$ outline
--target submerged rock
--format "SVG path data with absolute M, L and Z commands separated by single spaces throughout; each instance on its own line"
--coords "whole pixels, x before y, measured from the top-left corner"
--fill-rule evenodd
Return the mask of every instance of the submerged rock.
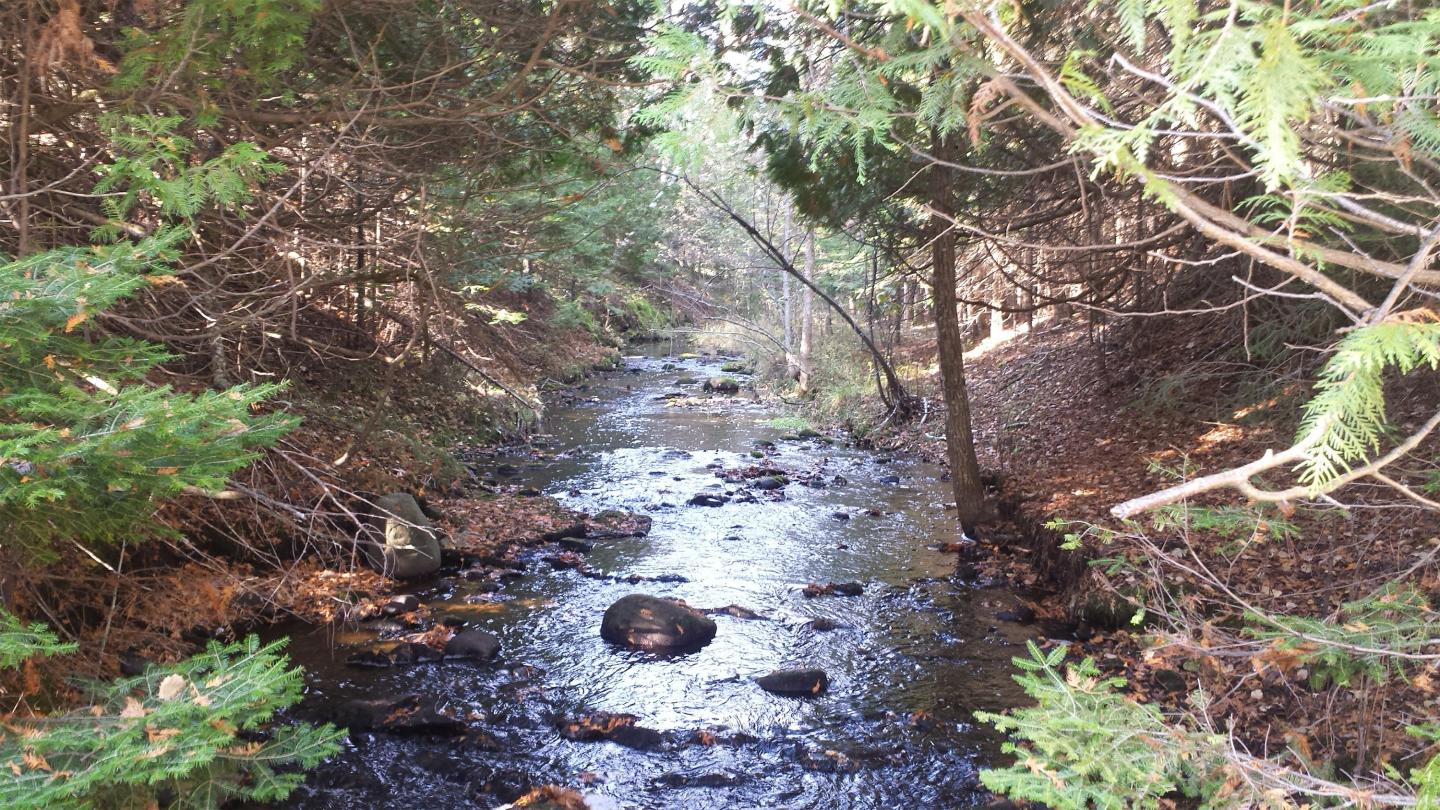
M 864 590 L 863 584 L 858 582 L 848 583 L 829 583 L 825 584 L 811 583 L 806 586 L 801 593 L 808 598 L 812 598 L 825 595 L 850 596 L 858 596 L 863 594 Z
M 727 615 L 744 620 L 767 620 L 766 617 L 750 609 L 737 605 L 732 604 L 724 607 L 703 610 L 704 613 L 712 615 Z
M 488 662 L 494 660 L 501 647 L 500 639 L 492 633 L 482 630 L 475 629 L 459 632 L 446 643 L 444 657 L 448 659 Z
M 715 507 L 722 506 L 729 501 L 725 496 L 703 493 L 699 493 L 690 498 L 687 503 L 692 506 Z
M 408 665 L 430 663 L 438 661 L 443 657 L 441 651 L 425 644 L 411 642 L 398 645 L 392 652 L 391 656 L 393 661 L 396 665 Z
M 560 723 L 558 729 L 561 736 L 572 740 L 586 742 L 606 740 L 637 750 L 652 750 L 662 747 L 664 739 L 659 731 L 635 725 L 637 719 L 634 715 L 602 712 L 586 715 Z
M 756 683 L 767 692 L 788 696 L 816 696 L 823 693 L 828 687 L 828 676 L 825 671 L 817 668 L 806 668 L 804 669 L 777 670 L 767 675 L 756 678 Z
M 649 650 L 686 650 L 699 648 L 712 641 L 716 632 L 715 622 L 694 609 L 680 603 L 643 594 L 631 594 L 620 599 L 607 609 L 602 619 L 601 636 L 608 642 Z
M 461 734 L 464 730 L 463 723 L 450 714 L 438 708 L 431 699 L 412 694 L 400 696 L 350 700 L 337 706 L 332 717 L 336 723 L 353 731 L 375 731 L 395 733 Z

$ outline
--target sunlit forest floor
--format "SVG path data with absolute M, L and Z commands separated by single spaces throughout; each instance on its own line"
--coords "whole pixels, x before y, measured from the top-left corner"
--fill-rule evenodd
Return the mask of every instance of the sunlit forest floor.
M 1234 335 L 1208 319 L 1142 323 L 1143 332 L 1114 331 L 1098 341 L 1083 322 L 1038 324 L 1035 330 L 968 353 L 966 361 L 982 465 L 1000 473 L 1000 497 L 1015 522 L 981 537 L 983 553 L 972 565 L 977 574 L 1053 592 L 1036 605 L 1038 615 L 1076 625 L 1079 648 L 1108 672 L 1125 676 L 1135 696 L 1175 709 L 1202 687 L 1210 702 L 1206 712 L 1218 733 L 1232 733 L 1255 754 L 1334 762 L 1340 767 L 1418 764 L 1405 756 L 1423 747 L 1402 726 L 1434 715 L 1440 702 L 1430 671 L 1384 680 L 1355 673 L 1346 688 L 1336 688 L 1340 676 L 1308 670 L 1281 643 L 1250 639 L 1244 614 L 1258 611 L 1343 621 L 1342 605 L 1396 581 L 1417 584 L 1435 602 L 1440 582 L 1414 574 L 1440 551 L 1440 527 L 1431 512 L 1370 503 L 1381 492 L 1354 485 L 1337 495 L 1347 509 L 1322 511 L 1288 503 L 1243 520 L 1237 497 L 1220 494 L 1204 499 L 1211 517 L 1125 527 L 1107 514 L 1112 505 L 1188 477 L 1239 465 L 1290 443 L 1309 392 L 1294 376 L 1266 374 L 1233 349 Z M 1437 395 L 1433 374 L 1392 391 L 1390 419 L 1403 430 L 1413 429 Z M 943 425 L 932 411 L 932 420 L 876 441 L 897 444 L 943 459 Z M 920 333 L 903 349 L 913 367 L 933 367 L 934 339 Z M 1082 552 L 1059 548 L 1066 533 L 1083 535 Z M 1133 605 L 1144 605 L 1143 628 L 1132 627 Z M 934 377 L 921 381 L 925 396 L 939 395 Z M 1091 525 L 1121 530 L 1114 535 L 1096 532 Z M 1123 601 L 1096 600 L 1099 592 Z

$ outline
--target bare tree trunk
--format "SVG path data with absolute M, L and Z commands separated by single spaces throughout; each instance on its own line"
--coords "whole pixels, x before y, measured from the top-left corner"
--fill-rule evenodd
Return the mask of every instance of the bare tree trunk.
M 932 131 L 932 149 L 939 161 L 929 168 L 932 237 L 932 284 L 939 360 L 946 411 L 945 425 L 950 476 L 957 506 L 957 516 L 963 533 L 981 521 L 984 514 L 984 494 L 974 443 L 963 360 L 963 341 L 956 304 L 956 257 L 950 172 L 942 161 L 956 162 L 950 139 Z
M 802 289 L 801 299 L 799 353 L 799 387 L 802 394 L 810 393 L 813 373 L 812 339 L 813 325 L 813 293 L 809 284 L 814 284 L 815 268 L 815 228 L 813 224 L 807 230 L 803 271 L 804 280 L 809 283 Z
M 797 379 L 799 372 L 798 364 L 795 360 L 795 347 L 793 323 L 793 309 L 790 274 L 782 269 L 782 297 L 783 341 L 786 363 L 786 374 L 788 379 Z M 788 251 L 792 236 L 792 210 L 788 204 L 785 209 L 781 250 Z

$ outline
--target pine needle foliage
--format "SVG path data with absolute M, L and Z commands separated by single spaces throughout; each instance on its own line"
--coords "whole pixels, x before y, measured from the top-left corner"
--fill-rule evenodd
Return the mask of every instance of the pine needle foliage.
M 0 609 L 0 669 L 11 668 L 36 655 L 51 655 L 72 652 L 77 648 L 74 643 L 62 643 L 45 625 L 37 623 L 27 625 L 16 617 Z
M 277 390 L 277 386 L 245 386 L 190 394 L 145 382 L 146 374 L 170 356 L 158 345 L 100 333 L 84 334 L 95 315 L 148 284 L 173 283 L 173 277 L 151 272 L 164 269 L 180 232 L 171 230 L 140 241 L 90 247 L 67 247 L 0 263 L 0 521 L 7 527 L 9 544 L 40 559 L 50 555 L 55 544 L 68 540 L 105 542 L 159 531 L 146 521 L 161 500 L 193 487 L 205 490 L 223 489 L 228 474 L 254 459 L 256 450 L 277 439 L 292 423 L 285 417 L 253 414 L 251 409 Z
M 1343 604 L 1335 616 L 1319 619 L 1300 616 L 1249 616 L 1248 635 L 1273 642 L 1278 649 L 1292 651 L 1312 668 L 1311 685 L 1319 689 L 1331 684 L 1348 687 L 1361 677 L 1379 683 L 1403 675 L 1413 661 L 1404 656 L 1421 654 L 1434 643 L 1434 630 L 1440 623 L 1440 618 L 1424 594 L 1410 586 L 1391 584 L 1365 597 Z
M 1119 810 L 1123 808 L 1159 808 L 1162 797 L 1179 792 L 1198 797 L 1209 776 L 1207 769 L 1219 742 L 1205 735 L 1170 725 L 1156 708 L 1127 699 L 1118 692 L 1125 679 L 1103 677 L 1091 658 L 1061 668 L 1067 648 L 1059 645 L 1047 653 L 1029 641 L 1030 657 L 1013 660 L 1020 671 L 1014 678 L 1038 705 L 1001 714 L 978 712 L 976 717 L 1019 740 L 1004 744 L 1003 750 L 1017 758 L 1013 766 L 982 771 L 981 782 L 992 791 L 1061 810 Z
M 58 715 L 6 718 L 0 738 L 0 806 L 11 808 L 100 808 L 156 807 L 163 796 L 172 807 L 217 808 L 231 800 L 272 801 L 286 797 L 303 778 L 303 771 L 336 751 L 343 733 L 330 726 L 270 725 L 277 711 L 300 700 L 303 677 L 280 652 L 283 641 L 262 645 L 254 637 L 228 646 L 213 641 L 206 652 L 178 664 L 151 667 L 144 675 L 87 687 L 94 701 L 88 708 Z M 0 612 L 0 662 L 14 665 L 29 652 L 55 652 L 54 637 L 34 628 L 16 631 L 16 619 Z M 38 641 L 17 640 L 17 633 L 35 633 Z

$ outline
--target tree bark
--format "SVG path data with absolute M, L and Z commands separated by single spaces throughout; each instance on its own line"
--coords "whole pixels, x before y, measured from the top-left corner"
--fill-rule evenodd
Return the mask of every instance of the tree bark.
M 801 394 L 810 393 L 813 374 L 813 305 L 814 297 L 811 286 L 814 282 L 815 268 L 815 228 L 813 224 L 807 230 L 803 271 L 803 279 L 806 283 L 801 294 L 799 352 L 799 386 Z
M 798 365 L 795 361 L 795 348 L 793 322 L 793 309 L 790 274 L 781 269 L 782 290 L 782 304 L 783 338 L 787 379 L 797 379 L 799 372 Z M 788 251 L 792 236 L 792 210 L 787 204 L 784 214 L 781 250 Z
M 956 302 L 956 238 L 953 226 L 952 179 L 943 162 L 958 162 L 950 139 L 932 130 L 932 149 L 939 160 L 929 168 L 932 241 L 932 284 L 938 353 L 946 412 L 945 423 L 949 469 L 962 533 L 966 533 L 984 518 L 984 493 L 974 442 L 963 360 L 964 349 Z

